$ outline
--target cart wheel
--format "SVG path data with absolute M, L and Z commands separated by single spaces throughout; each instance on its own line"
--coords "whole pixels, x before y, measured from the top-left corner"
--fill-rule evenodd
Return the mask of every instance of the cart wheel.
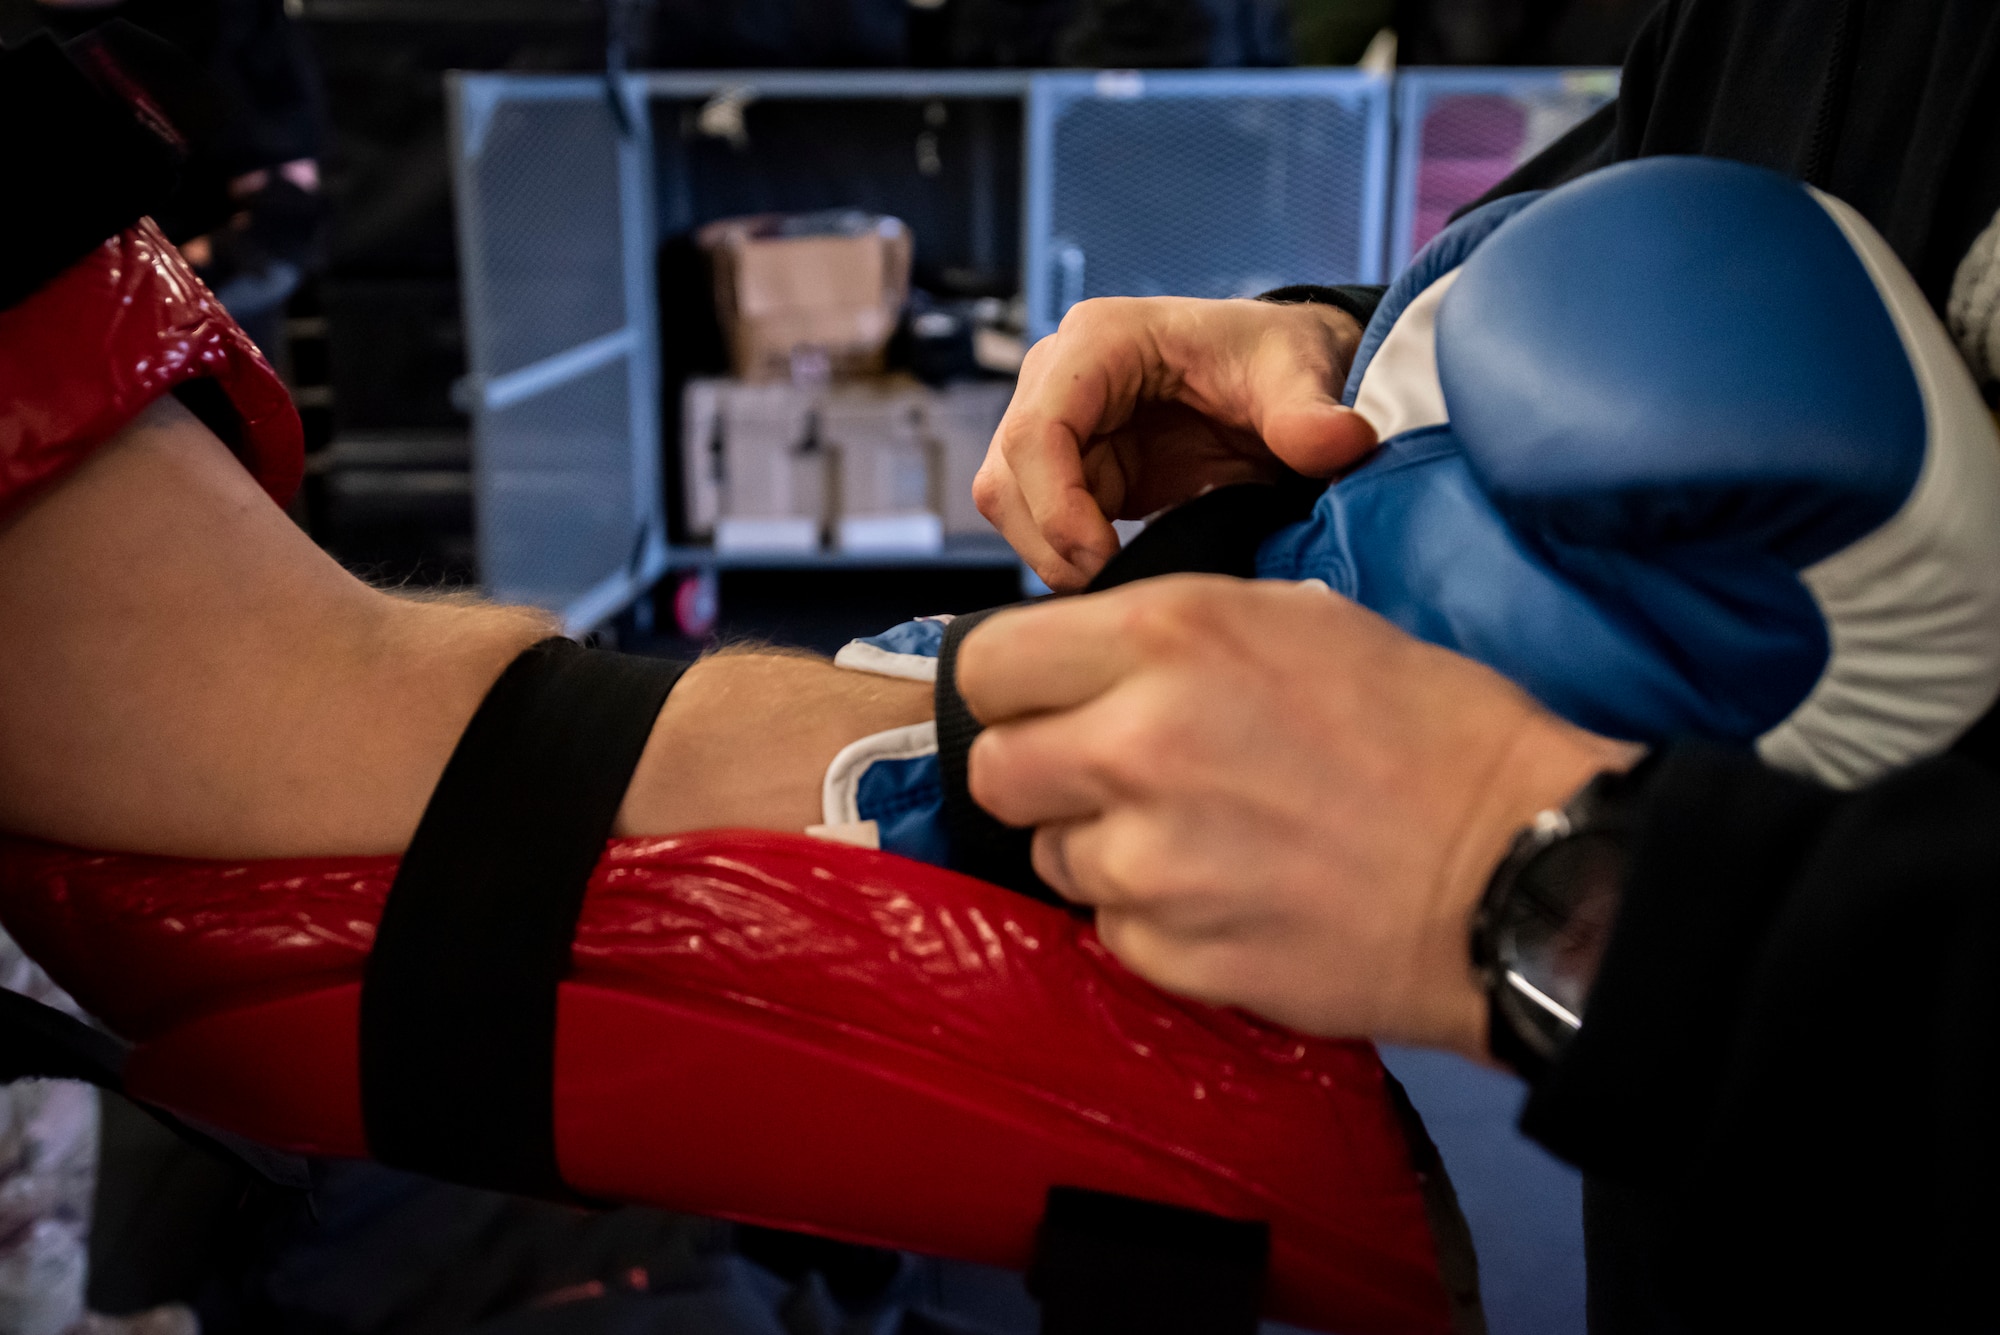
M 687 639 L 704 639 L 714 631 L 719 615 L 719 581 L 713 568 L 703 568 L 686 573 L 678 582 L 673 601 L 675 621 L 680 634 Z

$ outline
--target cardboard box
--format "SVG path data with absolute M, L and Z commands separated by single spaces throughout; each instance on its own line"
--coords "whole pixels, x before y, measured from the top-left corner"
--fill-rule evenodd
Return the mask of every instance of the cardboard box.
M 831 459 L 818 434 L 818 393 L 783 383 L 749 385 L 726 380 L 697 380 L 689 382 L 683 397 L 683 467 L 689 532 L 696 537 L 709 537 L 734 550 L 797 550 L 816 547 L 829 516 Z
M 992 533 L 992 527 L 973 505 L 971 485 L 1015 389 L 1011 381 L 964 382 L 931 391 L 925 414 L 926 427 L 938 445 L 940 511 L 946 533 Z
M 929 394 L 920 384 L 901 378 L 874 382 L 858 382 L 828 387 L 822 401 L 820 417 L 822 437 L 834 460 L 836 544 L 841 551 L 932 552 L 941 549 L 943 532 L 938 516 L 940 471 L 935 455 L 936 447 L 923 422 Z
M 724 463 L 725 435 L 722 418 L 724 398 L 732 382 L 719 379 L 692 379 L 683 388 L 681 408 L 681 466 L 684 523 L 690 538 L 707 539 L 712 535 L 721 510 L 721 491 Z
M 850 212 L 796 217 L 775 214 L 717 221 L 702 228 L 697 238 L 712 260 L 717 308 L 736 376 L 745 380 L 815 380 L 877 371 L 908 294 L 913 245 L 909 231 L 898 219 Z
M 903 376 L 811 386 L 718 379 L 690 380 L 683 397 L 683 467 L 689 533 L 737 549 L 796 550 L 806 525 L 831 532 L 840 550 L 938 551 L 946 534 L 991 534 L 991 527 L 972 505 L 971 483 L 1014 388 L 1009 382 L 978 382 L 933 389 Z

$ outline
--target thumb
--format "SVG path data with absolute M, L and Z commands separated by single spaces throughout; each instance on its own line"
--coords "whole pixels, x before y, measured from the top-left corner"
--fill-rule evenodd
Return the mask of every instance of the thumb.
M 1374 449 L 1379 441 L 1369 421 L 1337 401 L 1318 385 L 1303 376 L 1265 408 L 1259 430 L 1266 445 L 1278 459 L 1297 472 L 1310 477 L 1330 477 L 1354 465 Z

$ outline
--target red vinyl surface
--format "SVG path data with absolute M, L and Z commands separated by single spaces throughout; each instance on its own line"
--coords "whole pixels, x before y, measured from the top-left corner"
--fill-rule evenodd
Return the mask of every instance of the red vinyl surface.
M 0 317 L 0 485 L 0 517 L 7 515 L 37 489 L 58 480 L 161 394 L 187 381 L 212 376 L 226 391 L 242 426 L 239 453 L 260 484 L 280 505 L 291 499 L 303 472 L 303 432 L 288 392 L 266 360 L 149 218 L 107 241 Z
M 610 843 L 590 885 L 559 1007 L 557 1141 L 565 1178 L 581 1192 L 1018 1267 L 1027 1263 L 1047 1186 L 1067 1183 L 1271 1222 L 1271 1314 L 1300 1324 L 1351 1331 L 1444 1331 L 1448 1316 L 1418 1182 L 1370 1045 L 1306 1039 L 1229 1012 L 1172 999 L 1126 973 L 1077 919 L 991 885 L 886 854 L 767 832 L 724 831 Z M 0 842 L 0 916 L 28 951 L 86 1006 L 139 1044 L 127 1076 L 134 1093 L 204 1121 L 301 1153 L 363 1155 L 356 1040 L 360 971 L 396 865 L 393 858 L 220 863 L 101 855 L 20 840 Z

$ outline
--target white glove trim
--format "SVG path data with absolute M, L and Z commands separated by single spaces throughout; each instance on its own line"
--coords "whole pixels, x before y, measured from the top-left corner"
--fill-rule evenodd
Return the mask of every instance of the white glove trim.
M 1887 306 L 1918 380 L 1926 416 L 1926 452 L 1918 479 L 1901 509 L 1876 530 L 1800 573 L 1820 607 L 1830 636 L 1830 653 L 1820 680 L 1792 714 L 1757 741 L 1765 762 L 1839 788 L 1854 787 L 1946 748 L 1988 709 L 2000 691 L 2000 435 L 1958 351 L 1921 292 L 1885 241 L 1849 206 L 1815 190 L 1814 195 L 1851 242 Z
M 938 659 L 931 656 L 893 652 L 856 639 L 843 646 L 834 656 L 833 663 L 837 667 L 905 679 L 935 683 Z
M 877 761 L 911 759 L 937 752 L 937 734 L 934 721 L 925 721 L 865 736 L 843 748 L 829 765 L 822 787 L 822 822 L 829 826 L 851 825 L 862 821 L 858 808 L 858 788 L 863 772 Z
M 1353 409 L 1374 427 L 1379 442 L 1405 432 L 1445 423 L 1449 420 L 1437 367 L 1435 332 L 1437 312 L 1446 292 L 1453 286 L 1462 270 L 1455 268 L 1436 279 L 1409 303 L 1374 353 L 1357 391 Z

